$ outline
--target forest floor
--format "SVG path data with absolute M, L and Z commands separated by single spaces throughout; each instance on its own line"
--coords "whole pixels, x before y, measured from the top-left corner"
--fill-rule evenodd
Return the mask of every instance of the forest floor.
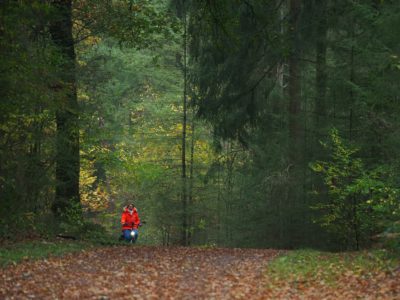
M 298 251 L 288 252 L 264 249 L 183 248 L 180 247 L 115 246 L 92 249 L 39 260 L 28 260 L 0 268 L 0 299 L 194 299 L 400 299 L 400 268 L 392 264 L 386 264 L 379 258 L 370 259 L 368 254 L 361 256 L 330 254 L 313 251 Z

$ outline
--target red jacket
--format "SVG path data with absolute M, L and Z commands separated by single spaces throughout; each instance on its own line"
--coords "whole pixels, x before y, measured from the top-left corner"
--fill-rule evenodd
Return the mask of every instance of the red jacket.
M 129 229 L 137 229 L 140 222 L 140 220 L 136 208 L 133 208 L 133 210 L 131 213 L 126 207 L 123 212 L 121 218 L 122 230 Z

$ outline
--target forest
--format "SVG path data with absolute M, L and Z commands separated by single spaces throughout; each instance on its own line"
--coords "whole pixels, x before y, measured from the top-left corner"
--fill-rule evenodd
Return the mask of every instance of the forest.
M 374 256 L 372 266 L 397 256 L 397 269 L 390 269 L 390 282 L 400 280 L 400 114 L 400 2 L 395 0 L 25 0 L 0 0 L 0 262 L 14 246 L 53 243 L 59 249 L 85 243 L 84 249 L 95 247 L 107 258 L 107 246 L 128 247 L 118 239 L 121 233 L 121 213 L 132 202 L 141 219 L 138 244 L 131 248 L 147 264 L 148 254 L 160 258 L 160 264 L 172 264 L 157 251 L 178 257 L 181 250 L 190 258 L 205 254 L 200 250 L 215 251 L 216 256 L 237 258 L 255 269 L 259 268 L 253 257 L 273 262 L 274 272 L 288 272 L 282 256 L 294 266 L 302 260 L 311 268 L 313 260 L 329 255 L 329 270 L 348 253 L 358 253 L 366 260 Z M 252 294 L 254 299 L 293 299 L 285 294 L 263 294 L 265 290 Z M 338 299 L 327 292 L 314 298 L 314 290 L 306 290 L 306 299 Z M 395 299 L 400 290 L 391 284 L 391 294 L 376 294 L 377 299 Z M 161 294 L 142 296 L 146 299 L 176 299 L 165 291 Z M 218 294 L 195 294 L 200 299 L 232 299 Z M 0 284 L 0 296 L 22 295 Z M 60 298 L 89 297 L 94 295 L 71 291 Z M 111 296 L 105 292 L 95 299 L 125 299 L 125 294 Z M 178 285 L 178 299 L 184 298 L 190 287 Z M 217 282 L 220 275 L 210 273 L 206 279 Z M 21 257 L 34 257 L 34 250 L 29 248 Z M 210 261 L 206 263 L 223 266 L 221 261 Z M 325 275 L 310 268 L 310 274 Z M 273 274 L 268 281 L 280 282 Z M 248 297 L 237 290 L 239 299 Z M 342 268 L 358 268 L 351 263 Z M 296 290 L 302 281 L 296 277 Z M 349 293 L 347 299 L 360 297 Z M 55 294 L 41 294 L 54 299 Z

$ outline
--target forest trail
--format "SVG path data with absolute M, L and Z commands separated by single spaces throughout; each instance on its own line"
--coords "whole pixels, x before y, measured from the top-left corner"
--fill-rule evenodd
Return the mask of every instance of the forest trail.
M 304 289 L 300 295 L 301 283 L 297 283 L 295 287 L 287 285 L 283 285 L 277 289 L 270 286 L 266 273 L 268 263 L 283 252 L 277 250 L 259 249 L 214 249 L 171 247 L 131 247 L 118 246 L 85 251 L 60 257 L 53 257 L 45 260 L 29 261 L 0 270 L 0 299 L 153 299 L 345 299 L 354 299 L 362 296 L 362 299 L 396 299 L 386 295 L 392 295 L 400 278 L 400 271 L 388 280 L 385 276 L 366 282 L 355 282 L 355 287 L 345 275 L 340 287 L 331 288 L 324 286 L 319 283 Z M 375 294 L 382 286 L 393 290 L 388 294 Z M 359 287 L 362 287 L 361 295 Z
M 7 299 L 123 299 L 213 299 L 252 298 L 262 294 L 264 282 L 263 275 L 267 263 L 280 252 L 275 250 L 209 249 L 170 247 L 129 247 L 121 246 L 87 251 L 38 261 L 27 262 L 5 269 L 0 269 L 0 299 Z

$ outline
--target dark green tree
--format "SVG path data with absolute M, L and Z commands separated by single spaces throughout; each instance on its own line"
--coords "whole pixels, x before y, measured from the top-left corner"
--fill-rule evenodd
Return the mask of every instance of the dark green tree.
M 52 208 L 55 214 L 59 216 L 65 214 L 68 208 L 80 203 L 79 184 L 80 159 L 79 146 L 79 108 L 77 98 L 77 90 L 75 64 L 75 46 L 72 31 L 72 1 L 58 0 L 52 3 L 54 14 L 54 18 L 51 23 L 50 28 L 50 32 L 52 39 L 60 52 L 59 70 L 58 75 L 52 87 L 58 103 L 56 115 L 57 132 L 56 176 L 56 188 L 55 201 Z

